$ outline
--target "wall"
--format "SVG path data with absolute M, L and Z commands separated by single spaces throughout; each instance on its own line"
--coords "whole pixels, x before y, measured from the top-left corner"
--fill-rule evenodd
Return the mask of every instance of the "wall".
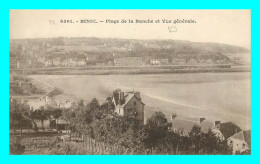
M 230 138 L 229 140 L 228 138 L 227 144 L 233 148 L 233 154 L 237 153 L 235 152 L 238 151 L 242 152 L 248 150 L 248 146 L 246 142 L 244 141 L 232 138 Z M 243 144 L 245 144 L 244 148 L 243 145 Z
M 134 113 L 136 110 L 138 114 L 137 115 L 136 119 L 143 123 L 144 125 L 144 105 L 134 96 L 127 104 L 125 107 L 125 112 L 126 112 L 125 114 L 129 116 L 134 116 Z M 136 105 L 133 103 L 136 102 Z

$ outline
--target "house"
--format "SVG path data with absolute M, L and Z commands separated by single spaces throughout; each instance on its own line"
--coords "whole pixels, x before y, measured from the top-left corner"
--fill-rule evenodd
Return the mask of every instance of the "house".
M 218 124 L 216 128 L 220 130 L 220 131 L 223 135 L 225 138 L 226 139 L 227 139 L 237 133 L 241 131 L 240 127 L 239 127 L 233 123 L 231 122 L 224 122 L 226 123 L 222 123 Z
M 56 59 L 54 60 L 53 61 L 53 65 L 56 66 L 60 66 L 61 64 L 61 59 Z
M 68 58 L 67 60 L 68 66 L 75 66 L 76 65 L 76 61 L 72 58 Z
M 59 108 L 67 108 L 71 107 L 72 104 L 70 100 L 65 100 L 67 101 L 58 101 L 57 104 Z
M 113 66 L 113 62 L 112 61 L 108 61 L 108 66 Z
M 56 107 L 61 108 L 69 108 L 71 107 L 73 103 L 78 101 L 77 98 L 76 98 L 73 96 L 66 94 L 58 94 L 60 95 L 56 95 L 53 99 L 54 103 L 55 101 Z
M 87 64 L 86 63 L 84 59 L 79 59 L 77 62 L 78 67 L 79 66 L 83 66 Z
M 114 90 L 112 97 L 112 102 L 114 106 L 114 111 L 120 115 L 123 116 L 127 116 L 127 117 L 136 119 L 138 121 L 139 125 L 144 125 L 144 108 L 145 104 L 142 101 L 140 96 L 140 92 L 133 91 L 131 92 L 123 92 L 119 89 L 115 91 Z
M 46 103 L 44 100 L 38 99 L 31 99 L 33 100 L 29 100 L 27 103 L 30 107 L 31 110 L 40 109 L 40 107 L 44 106 L 43 107 L 47 104 Z
M 67 108 L 71 107 L 74 103 L 78 101 L 78 100 L 75 96 L 69 95 L 56 88 L 55 89 L 41 97 L 40 98 L 33 101 L 35 103 L 30 103 L 33 104 L 35 106 L 39 105 L 38 104 L 42 106 L 46 106 L 44 105 L 54 108 Z
M 52 118 L 54 119 L 50 120 L 50 125 L 49 125 L 51 129 L 55 129 L 60 132 L 63 133 L 67 133 L 69 130 L 69 124 L 66 120 L 60 119 L 56 119 Z
M 144 66 L 145 64 L 142 60 L 142 58 L 140 57 L 124 57 L 120 58 L 115 58 L 114 61 L 114 65 L 117 66 Z
M 61 65 L 64 66 L 69 66 L 69 63 L 67 59 L 62 59 L 61 61 Z
M 48 67 L 53 65 L 53 61 L 51 60 L 46 60 L 45 62 L 45 66 Z
M 207 62 L 205 63 L 210 64 L 214 64 L 214 61 L 211 59 L 209 59 L 205 61 Z
M 96 62 L 97 60 L 97 55 L 95 54 L 84 54 L 85 58 L 86 61 L 92 63 Z
M 16 68 L 19 69 L 20 69 L 20 63 L 18 59 L 16 63 Z
M 167 59 L 160 59 L 160 65 L 169 65 L 169 60 Z
M 31 67 L 32 63 L 32 60 L 28 59 L 26 61 L 28 65 L 28 67 Z
M 190 59 L 188 63 L 188 64 L 193 65 L 197 64 L 197 60 L 193 59 Z
M 57 131 L 59 131 L 63 132 L 67 131 L 69 125 L 67 121 L 62 119 L 57 119 L 56 122 L 57 127 L 56 125 L 57 129 Z
M 238 153 L 242 153 L 248 150 L 250 150 L 251 144 L 251 130 L 246 130 L 248 131 L 241 131 L 235 134 L 227 139 L 227 144 L 232 148 L 233 152 L 233 154 L 236 154 L 238 151 Z
M 96 66 L 106 66 L 106 64 L 104 63 L 96 63 Z
M 172 62 L 173 65 L 185 65 L 186 63 L 186 59 L 182 58 L 174 58 Z
M 150 62 L 151 65 L 168 65 L 169 64 L 169 60 L 167 59 L 151 59 Z
M 211 121 L 207 120 L 204 118 L 184 118 L 178 117 L 174 114 L 173 116 L 172 114 L 172 130 L 181 134 L 185 136 L 189 135 L 189 134 L 194 126 L 198 126 L 201 128 L 201 132 L 206 133 L 213 129 L 213 127 L 218 126 L 216 125 L 220 124 L 220 121 Z M 220 137 L 220 139 L 223 139 L 223 136 L 218 133 L 221 133 L 217 130 L 219 129 L 214 129 L 212 132 L 219 135 L 215 135 Z

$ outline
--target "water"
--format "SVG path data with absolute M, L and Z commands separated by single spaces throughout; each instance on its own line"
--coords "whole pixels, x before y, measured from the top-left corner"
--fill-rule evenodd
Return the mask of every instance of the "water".
M 59 88 L 63 90 L 65 94 L 73 96 L 89 101 L 94 97 L 98 98 L 101 102 L 105 100 L 105 98 L 111 94 L 113 90 L 120 88 L 123 90 L 133 90 L 140 91 L 143 102 L 146 104 L 145 109 L 146 118 L 151 116 L 152 112 L 159 110 L 165 113 L 169 119 L 171 113 L 175 113 L 181 117 L 204 117 L 210 120 L 219 120 L 223 122 L 230 121 L 235 123 L 243 129 L 251 129 L 251 73 L 247 72 L 247 73 L 196 73 L 174 74 L 158 74 L 136 75 L 33 75 L 31 77 Z

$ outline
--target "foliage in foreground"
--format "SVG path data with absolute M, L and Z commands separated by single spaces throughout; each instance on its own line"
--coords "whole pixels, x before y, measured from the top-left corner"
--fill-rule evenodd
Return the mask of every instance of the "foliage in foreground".
M 161 112 L 156 112 L 147 120 L 147 124 L 143 126 L 138 125 L 136 121 L 127 117 L 119 116 L 111 110 L 108 110 L 106 103 L 100 105 L 97 99 L 94 98 L 91 102 L 85 105 L 82 100 L 70 108 L 61 110 L 62 109 L 41 108 L 37 110 L 29 110 L 28 106 L 14 102 L 10 103 L 10 126 L 16 126 L 21 128 L 25 128 L 35 123 L 36 120 L 43 122 L 45 120 L 50 119 L 51 116 L 57 119 L 61 117 L 62 118 L 69 122 L 71 132 L 91 138 L 98 142 L 101 142 L 107 145 L 119 146 L 130 150 L 134 154 L 231 154 L 232 151 L 230 150 L 225 141 L 222 141 L 218 138 L 210 131 L 207 133 L 202 133 L 200 127 L 194 126 L 191 132 L 187 136 L 181 135 L 182 133 L 176 132 L 168 129 L 168 124 L 165 115 Z M 22 149 L 19 144 L 12 144 L 12 151 L 15 154 L 23 153 Z M 81 150 L 77 148 L 77 154 L 84 154 L 79 152 Z M 35 130 L 39 130 L 35 124 Z M 73 152 L 66 152 L 69 154 L 73 154 Z M 43 125 L 42 130 L 44 131 Z

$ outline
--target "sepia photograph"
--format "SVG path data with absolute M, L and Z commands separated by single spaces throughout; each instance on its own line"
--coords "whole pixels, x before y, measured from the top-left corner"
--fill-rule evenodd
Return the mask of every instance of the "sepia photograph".
M 251 10 L 20 10 L 9 10 L 9 155 L 15 155 L 251 155 Z

